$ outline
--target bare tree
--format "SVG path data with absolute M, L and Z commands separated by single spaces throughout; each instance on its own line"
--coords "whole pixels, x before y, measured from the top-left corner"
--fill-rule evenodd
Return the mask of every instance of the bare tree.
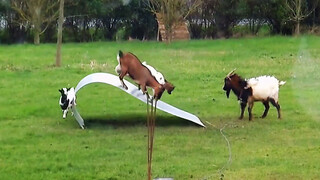
M 56 62 L 56 66 L 59 67 L 61 66 L 61 55 L 62 39 L 63 22 L 64 20 L 64 0 L 60 0 L 59 11 L 58 28 L 57 41 L 57 45 Z
M 172 39 L 173 28 L 175 24 L 177 24 L 183 20 L 192 12 L 198 7 L 201 5 L 202 0 L 147 0 L 148 6 L 151 12 L 152 12 L 157 15 L 157 18 L 161 18 L 164 24 L 167 38 L 167 42 L 170 42 Z
M 315 9 L 314 7 L 310 10 L 309 10 L 307 5 L 307 1 L 303 0 L 286 0 L 286 4 L 289 11 L 289 17 L 288 19 L 289 21 L 293 21 L 295 24 L 295 28 L 294 33 L 296 36 L 300 35 L 300 22 L 310 15 L 314 10 Z
M 25 26 L 31 26 L 34 32 L 34 43 L 39 45 L 40 41 L 40 35 L 45 32 L 51 22 L 57 18 L 58 13 L 57 8 L 58 10 L 58 1 L 54 0 L 15 0 L 10 2 L 12 2 L 12 8 L 16 11 L 17 11 L 20 17 L 20 23 L 21 23 Z

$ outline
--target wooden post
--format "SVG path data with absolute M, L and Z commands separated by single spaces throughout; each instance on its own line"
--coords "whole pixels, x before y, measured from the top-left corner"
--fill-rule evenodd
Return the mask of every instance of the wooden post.
M 60 0 L 59 12 L 58 27 L 57 44 L 56 61 L 56 66 L 59 67 L 61 66 L 61 54 L 62 38 L 62 34 L 64 15 L 63 16 L 64 12 L 63 13 L 64 9 L 64 0 Z

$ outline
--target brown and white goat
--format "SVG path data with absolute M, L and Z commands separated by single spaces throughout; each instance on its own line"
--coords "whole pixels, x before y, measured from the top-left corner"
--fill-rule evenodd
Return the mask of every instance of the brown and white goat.
M 235 69 L 228 74 L 224 80 L 225 82 L 223 89 L 226 93 L 228 99 L 231 89 L 237 97 L 240 102 L 241 109 L 241 113 L 239 119 L 242 119 L 246 105 L 248 104 L 249 120 L 252 120 L 252 109 L 255 101 L 260 101 L 264 104 L 265 108 L 264 112 L 261 118 L 265 118 L 267 116 L 269 109 L 269 102 L 277 108 L 278 114 L 278 118 L 281 118 L 280 110 L 280 106 L 278 100 L 279 86 L 280 86 L 286 83 L 283 81 L 278 81 L 275 77 L 271 76 L 261 76 L 256 78 L 252 78 L 247 81 L 243 79 L 238 75 L 234 73 Z
M 131 70 L 131 74 L 134 73 L 132 69 L 138 68 L 138 69 L 144 70 L 142 72 L 139 72 L 140 74 L 143 74 L 145 73 L 148 74 L 147 71 L 145 71 L 145 68 L 143 68 L 143 67 L 146 67 L 149 71 L 151 74 L 161 86 L 162 85 L 164 89 L 167 90 L 168 94 L 171 94 L 171 92 L 174 90 L 175 87 L 169 82 L 166 79 L 164 79 L 164 83 L 161 84 L 161 82 L 160 82 L 156 79 L 156 76 L 152 72 L 149 67 L 140 62 L 140 60 L 133 54 L 132 53 L 126 53 L 129 54 L 127 58 L 132 58 L 136 59 L 129 63 L 132 63 L 134 65 L 131 67 L 130 68 L 126 68 L 124 71 L 122 71 L 122 68 L 121 68 L 121 59 L 120 57 L 121 53 L 123 57 L 123 53 L 120 50 L 117 59 L 119 64 L 115 68 L 116 73 L 119 74 L 119 78 L 120 78 L 122 72 L 125 73 L 126 69 L 130 69 Z M 125 75 L 130 76 L 138 85 L 140 90 L 141 89 L 141 84 L 131 77 L 136 77 L 137 75 L 131 76 L 129 75 L 129 70 L 127 70 L 127 74 Z M 129 61 L 126 60 L 125 59 L 123 63 L 122 66 L 132 66 L 128 63 Z M 124 86 L 124 88 L 126 88 L 126 86 L 124 84 L 123 81 L 121 81 Z M 143 89 L 143 86 L 142 86 L 142 91 L 145 93 L 146 91 Z M 154 91 L 154 94 L 156 94 L 155 89 L 153 88 Z M 161 97 L 162 93 L 158 99 Z M 149 85 L 145 85 L 145 86 L 149 86 Z M 139 65 L 142 64 L 142 66 Z M 138 70 L 135 70 L 138 71 Z M 123 79 L 123 77 L 122 78 Z M 152 88 L 152 87 L 150 86 Z
M 124 76 L 129 75 L 140 87 L 144 94 L 147 93 L 147 86 L 152 88 L 154 91 L 153 99 L 160 99 L 162 95 L 165 90 L 165 87 L 159 83 L 157 81 L 154 76 L 153 77 L 151 73 L 147 67 L 145 67 L 135 55 L 131 53 L 124 53 L 120 50 L 117 58 L 119 62 L 120 66 L 120 71 L 119 78 L 124 88 L 127 89 L 127 87 L 124 82 L 123 80 Z

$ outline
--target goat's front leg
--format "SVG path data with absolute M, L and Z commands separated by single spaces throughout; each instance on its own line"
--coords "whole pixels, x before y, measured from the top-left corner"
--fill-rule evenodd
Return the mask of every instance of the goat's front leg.
M 243 119 L 244 113 L 246 106 L 246 102 L 242 102 L 240 103 L 241 109 L 241 113 L 239 118 L 240 120 Z
M 265 109 L 263 115 L 262 114 L 261 118 L 265 118 L 267 116 L 270 106 L 269 105 L 269 101 L 264 101 L 263 103 L 265 107 Z

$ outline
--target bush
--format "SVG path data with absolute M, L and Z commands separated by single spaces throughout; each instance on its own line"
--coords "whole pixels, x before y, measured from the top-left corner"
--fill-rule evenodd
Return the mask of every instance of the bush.
M 128 33 L 127 28 L 124 27 L 119 29 L 118 30 L 115 35 L 115 39 L 116 41 L 120 41 L 127 40 L 129 37 L 129 31 Z
M 237 25 L 239 26 L 235 26 L 232 30 L 233 37 L 242 37 L 253 36 L 257 36 L 261 37 L 270 35 L 271 34 L 271 30 L 269 26 L 267 25 L 263 25 L 259 30 L 257 34 L 252 34 L 252 33 L 247 25 Z
M 8 40 L 10 40 L 10 36 L 8 30 L 1 30 L 0 33 L 0 44 L 7 44 L 11 42 Z

